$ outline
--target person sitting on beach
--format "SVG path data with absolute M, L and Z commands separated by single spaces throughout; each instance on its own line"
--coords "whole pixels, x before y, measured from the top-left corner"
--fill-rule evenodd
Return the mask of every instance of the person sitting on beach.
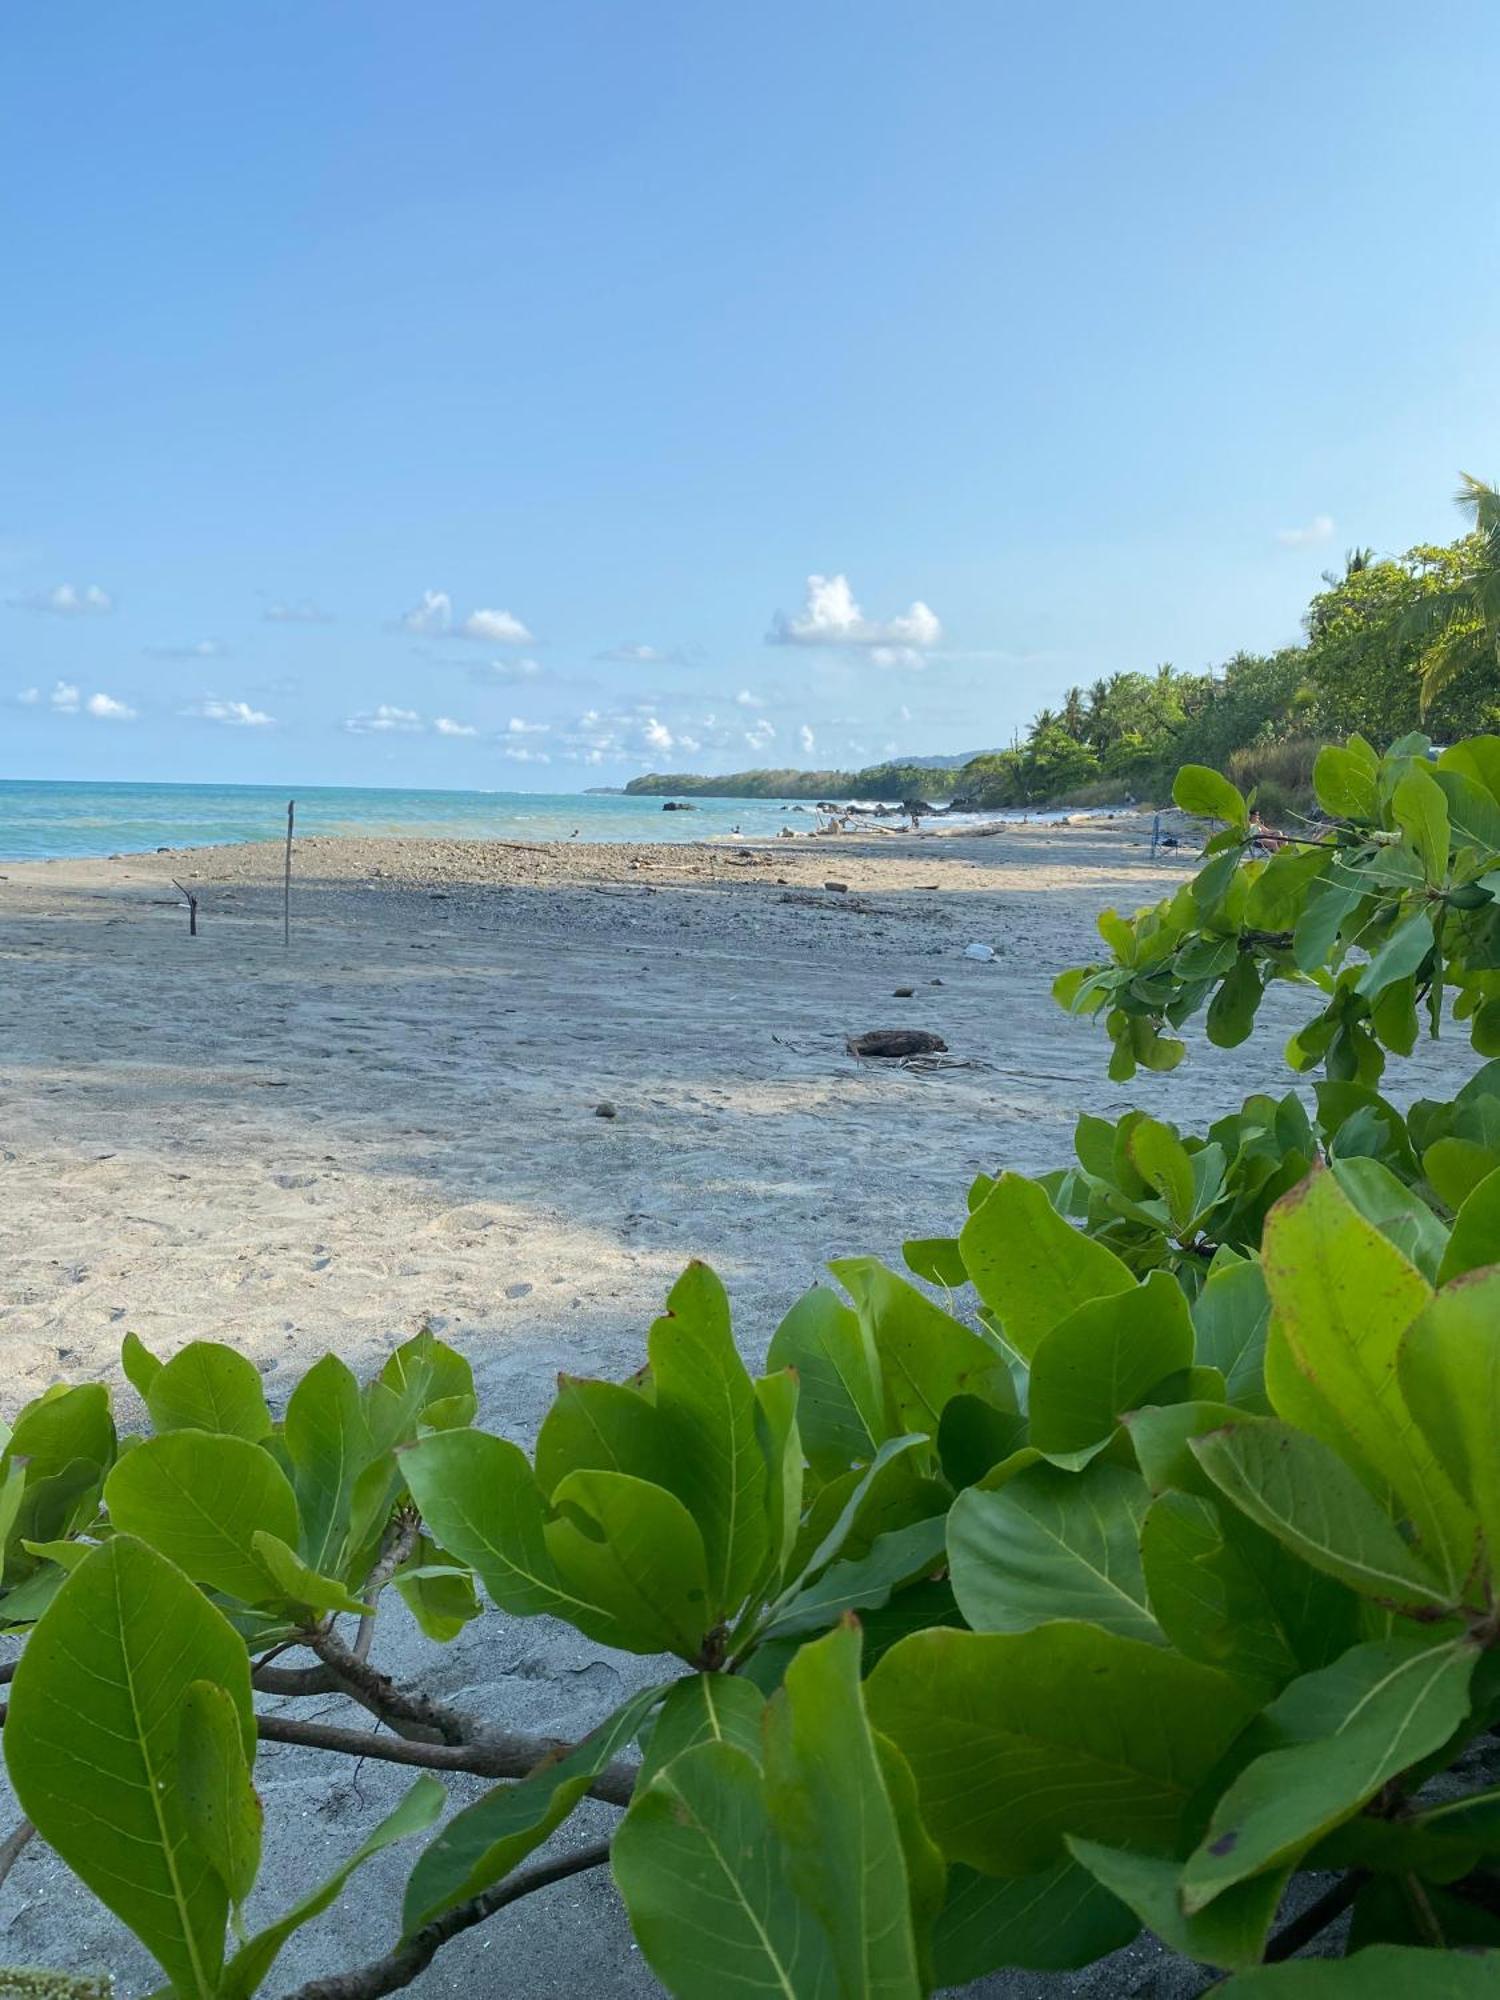
M 1257 807 L 1249 814 L 1249 828 L 1251 836 L 1251 851 L 1264 856 L 1268 856 L 1292 843 L 1291 837 L 1267 826 Z

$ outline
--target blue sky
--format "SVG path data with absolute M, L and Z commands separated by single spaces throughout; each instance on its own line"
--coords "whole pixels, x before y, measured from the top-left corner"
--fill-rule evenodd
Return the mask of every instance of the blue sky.
M 964 0 L 728 5 L 275 0 L 219 8 L 145 0 L 135 7 L 14 11 L 0 83 L 0 174 L 8 193 L 0 367 L 0 775 L 575 788 L 654 769 L 843 763 L 1000 744 L 1071 681 L 1169 660 L 1188 668 L 1291 639 L 1320 571 L 1356 541 L 1389 551 L 1459 531 L 1449 498 L 1460 468 L 1495 477 L 1500 308 L 1495 186 L 1484 156 L 1500 71 L 1500 11 L 1488 4 L 1018 5 Z

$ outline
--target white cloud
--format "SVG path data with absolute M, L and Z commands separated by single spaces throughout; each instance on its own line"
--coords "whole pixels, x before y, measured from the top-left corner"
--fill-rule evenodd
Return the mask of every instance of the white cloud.
M 660 720 L 653 715 L 648 720 L 643 731 L 643 741 L 647 749 L 655 751 L 670 751 L 674 744 L 673 735 Z
M 318 624 L 332 622 L 332 616 L 311 600 L 304 599 L 292 602 L 274 602 L 267 606 L 262 613 L 263 621 L 291 624 Z
M 403 732 L 419 732 L 423 726 L 419 713 L 382 703 L 375 710 L 355 715 L 346 721 L 345 728 L 352 733 Z
M 912 717 L 912 712 L 909 706 L 903 703 L 898 710 L 898 717 L 901 722 L 906 723 L 911 721 Z
M 75 712 L 79 709 L 81 701 L 80 688 L 76 685 L 58 679 L 49 698 L 52 708 L 62 712 Z
M 689 734 L 680 734 L 677 740 L 679 747 L 687 754 L 695 754 L 699 752 L 702 746 L 699 739 Z
M 799 738 L 803 752 L 810 755 L 815 750 L 815 740 L 814 733 L 809 725 L 805 723 L 799 728 Z
M 596 657 L 599 661 L 633 665 L 685 665 L 684 655 L 676 649 L 664 649 L 647 643 L 623 643 L 600 652 Z
M 869 659 L 878 667 L 897 670 L 920 671 L 926 666 L 926 655 L 915 647 L 880 645 L 872 647 Z
M 470 613 L 457 628 L 458 636 L 490 643 L 525 645 L 533 642 L 534 635 L 523 622 L 508 610 L 479 608 Z
M 251 727 L 274 726 L 275 718 L 268 713 L 256 709 L 243 700 L 230 700 L 208 697 L 193 708 L 185 712 L 207 720 L 230 726 Z
M 17 702 L 22 705 L 33 706 L 40 702 L 41 696 L 40 689 L 34 686 L 19 691 L 16 697 Z
M 744 740 L 751 749 L 757 751 L 765 749 L 775 740 L 777 731 L 768 718 L 762 717 L 755 724 L 752 729 L 744 733 Z
M 434 722 L 434 729 L 438 734 L 449 737 L 474 737 L 479 733 L 474 725 L 464 724 L 446 716 L 438 716 Z
M 148 647 L 144 650 L 149 657 L 167 661 L 210 661 L 225 657 L 226 650 L 219 642 L 212 640 L 202 640 L 191 644 Z
M 550 724 L 546 723 L 531 722 L 519 717 L 512 716 L 507 724 L 507 732 L 514 736 L 549 733 Z
M 98 719 L 121 720 L 134 720 L 137 714 L 134 709 L 102 692 L 96 692 L 89 697 L 86 706 L 88 714 Z
M 498 659 L 470 667 L 468 676 L 477 683 L 495 685 L 515 684 L 540 678 L 544 672 L 541 664 L 534 658 L 524 657 L 512 660 Z
M 452 599 L 446 592 L 426 590 L 419 604 L 401 615 L 397 622 L 401 629 L 424 636 L 442 636 L 449 632 L 452 622 Z
M 763 699 L 746 687 L 740 690 L 735 698 L 737 705 L 747 708 L 758 709 L 764 706 Z
M 109 614 L 114 608 L 113 598 L 96 584 L 80 587 L 70 583 L 62 583 L 49 590 L 37 591 L 9 600 L 11 607 L 66 617 Z
M 527 747 L 523 745 L 503 745 L 500 754 L 505 760 L 515 763 L 547 765 L 551 760 L 548 752 Z
M 846 575 L 809 575 L 803 611 L 793 617 L 778 611 L 767 639 L 772 643 L 833 647 L 870 647 L 931 648 L 940 642 L 943 630 L 935 613 L 923 601 L 914 601 L 906 612 L 886 621 L 867 619 L 854 597 Z
M 1336 530 L 1336 525 L 1332 517 L 1326 514 L 1318 514 L 1311 522 L 1304 526 L 1278 530 L 1275 539 L 1284 547 L 1299 547 L 1314 546 L 1326 543 L 1332 539 Z

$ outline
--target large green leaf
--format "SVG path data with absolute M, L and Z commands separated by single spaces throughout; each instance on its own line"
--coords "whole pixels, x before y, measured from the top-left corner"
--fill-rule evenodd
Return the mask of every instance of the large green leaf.
M 1432 888 L 1442 887 L 1447 878 L 1450 843 L 1450 827 L 1447 801 L 1442 789 L 1425 765 L 1414 764 L 1396 784 L 1392 797 L 1392 813 L 1421 862 L 1427 885 Z
M 1272 1871 L 1228 1889 L 1206 1908 L 1186 1915 L 1181 1904 L 1182 1865 L 1173 1859 L 1129 1852 L 1078 1838 L 1067 1842 L 1072 1856 L 1129 1908 L 1170 1949 L 1191 1960 L 1230 1970 L 1258 1963 L 1288 1879 L 1288 1870 Z
M 763 1575 L 752 1588 L 752 1597 L 778 1588 L 784 1579 L 797 1541 L 802 1514 L 805 1482 L 804 1454 L 798 1419 L 800 1384 L 795 1368 L 788 1367 L 756 1379 L 754 1386 L 756 1401 L 756 1439 L 766 1467 L 766 1511 L 767 1557 Z
M 253 1545 L 257 1529 L 295 1544 L 299 1526 L 295 1496 L 288 1481 L 268 1452 L 238 1436 L 180 1429 L 146 1440 L 120 1458 L 105 1485 L 105 1502 L 115 1527 L 148 1542 L 199 1582 L 254 1605 L 278 1594 Z
M 1442 1952 L 1411 1947 L 1378 1945 L 1369 1947 L 1344 1960 L 1295 1962 L 1243 1972 L 1218 1990 L 1217 2000 L 1492 2000 L 1500 1980 L 1500 1950 L 1475 1953 Z
M 1217 1509 L 1205 1500 L 1180 1492 L 1167 1492 L 1153 1502 L 1141 1528 L 1140 1551 L 1151 1608 L 1167 1639 L 1185 1655 L 1268 1691 L 1277 1688 L 1298 1672 L 1299 1661 L 1273 1601 L 1262 1581 L 1225 1534 Z
M 871 1719 L 900 1746 L 916 1777 L 925 1822 L 947 1857 L 996 1874 L 1029 1874 L 1057 1861 L 1068 1833 L 1170 1854 L 1184 1831 L 1191 1796 L 1253 1711 L 1253 1699 L 1226 1677 L 1156 1646 L 1065 1620 L 1014 1635 L 928 1630 L 901 1641 L 882 1658 L 866 1685 Z
M 564 1821 L 601 1771 L 628 1745 L 662 1695 L 659 1686 L 637 1692 L 566 1756 L 518 1782 L 500 1784 L 450 1820 L 419 1858 L 408 1881 L 402 1925 L 407 1936 L 449 1909 L 498 1883 Z
M 1455 1602 L 1444 1581 L 1414 1554 L 1369 1491 L 1330 1448 L 1308 1433 L 1271 1420 L 1260 1419 L 1232 1425 L 1192 1440 L 1190 1447 L 1213 1483 L 1252 1520 L 1313 1566 L 1369 1597 L 1415 1616 L 1453 1609 Z
M 1290 1686 L 1266 1712 L 1264 1725 L 1289 1746 L 1259 1756 L 1238 1775 L 1217 1803 L 1203 1839 L 1182 1870 L 1182 1904 L 1188 1912 L 1204 1908 L 1231 1885 L 1299 1858 L 1315 1841 L 1356 1812 L 1391 1779 L 1447 1742 L 1469 1711 L 1469 1686 L 1479 1649 L 1466 1640 L 1430 1645 L 1412 1639 L 1360 1646 L 1335 1665 Z
M 535 1453 L 535 1475 L 542 1493 L 548 1498 L 565 1477 L 575 1470 L 610 1470 L 666 1485 L 667 1454 L 655 1403 L 635 1386 L 561 1374 L 558 1379 L 558 1394 L 541 1425 Z
M 921 1432 L 936 1439 L 943 1409 L 958 1394 L 976 1394 L 1002 1410 L 1016 1407 L 1009 1367 L 997 1345 L 962 1324 L 875 1259 L 838 1260 L 829 1267 L 848 1290 L 880 1360 L 886 1400 L 886 1431 Z
M 129 1535 L 118 1534 L 92 1552 L 66 1582 L 35 1629 L 16 1668 L 4 1738 L 7 1767 L 21 1807 L 56 1853 L 144 1944 L 185 2000 L 217 2000 L 229 1895 L 201 1845 L 191 1839 L 178 1773 L 181 1717 L 192 1684 L 205 1680 L 224 1690 L 234 1705 L 246 1755 L 253 1754 L 254 1732 L 249 1663 L 243 1642 L 209 1601 L 166 1559 Z
M 1401 1334 L 1433 1294 L 1419 1272 L 1351 1203 L 1329 1171 L 1315 1173 L 1271 1212 L 1261 1253 L 1285 1355 L 1316 1393 L 1291 1409 L 1272 1383 L 1272 1404 L 1300 1425 L 1313 1429 L 1362 1472 L 1389 1483 L 1409 1514 L 1425 1555 L 1444 1580 L 1447 1601 L 1455 1602 L 1472 1570 L 1476 1527 L 1472 1514 L 1453 1486 L 1432 1447 L 1413 1422 L 1398 1383 L 1396 1361 Z
M 1460 1205 L 1437 1274 L 1437 1282 L 1442 1285 L 1471 1271 L 1500 1264 L 1500 1169 L 1479 1180 Z
M 625 1649 L 649 1655 L 669 1651 L 695 1662 L 716 1616 L 709 1594 L 703 1539 L 692 1514 L 674 1493 L 627 1475 L 601 1471 L 578 1471 L 567 1476 L 552 1498 L 557 1515 L 543 1528 L 543 1540 L 564 1586 L 579 1599 L 602 1608 L 609 1624 L 588 1634 Z M 588 1632 L 575 1610 L 573 1620 Z
M 1043 1337 L 1033 1354 L 1029 1391 L 1030 1443 L 1044 1453 L 1068 1454 L 1107 1440 L 1122 1414 L 1138 1406 L 1158 1383 L 1193 1364 L 1194 1333 L 1186 1297 L 1172 1275 L 1158 1270 L 1131 1291 L 1097 1299 L 1076 1309 Z
M 1415 974 L 1432 952 L 1435 940 L 1431 918 L 1422 910 L 1396 926 L 1378 947 L 1357 981 L 1356 992 L 1372 1000 L 1394 984 Z
M 262 1810 L 252 1782 L 241 1713 L 232 1693 L 208 1679 L 189 1684 L 181 1704 L 177 1776 L 188 1840 L 210 1862 L 224 1886 L 236 1914 L 247 1900 L 260 1868 Z
M 1029 1362 L 1043 1336 L 1074 1310 L 1096 1299 L 1135 1288 L 1131 1271 L 1104 1245 L 1080 1232 L 1055 1211 L 1043 1187 L 1017 1174 L 1005 1173 L 965 1223 L 960 1239 L 965 1265 L 981 1297 L 1000 1322 L 1007 1343 Z
M 1500 1270 L 1475 1271 L 1445 1287 L 1408 1328 L 1401 1345 L 1398 1368 L 1405 1399 L 1433 1450 L 1479 1517 L 1492 1564 L 1500 1560 Z
M 1218 771 L 1203 765 L 1187 764 L 1178 768 L 1173 785 L 1173 801 L 1183 811 L 1199 817 L 1221 820 L 1234 827 L 1243 828 L 1248 825 L 1248 807 L 1244 795 Z
M 682 1678 L 671 1685 L 643 1740 L 644 1755 L 637 1788 L 643 1788 L 678 1756 L 705 1743 L 728 1743 L 759 1761 L 764 1697 L 759 1689 L 740 1674 L 702 1673 Z
M 1125 1142 L 1125 1151 L 1131 1166 L 1165 1203 L 1174 1228 L 1184 1230 L 1195 1214 L 1195 1186 L 1192 1160 L 1172 1128 L 1150 1117 L 1139 1117 L 1131 1126 Z
M 1020 1968 L 1041 1971 L 1067 1970 L 1087 1965 L 1128 1944 L 1140 1929 L 1137 1917 L 1081 1866 L 1066 1855 L 1048 1869 L 1029 1875 L 998 1879 L 958 1865 L 949 1869 L 947 1898 L 934 1926 L 933 1945 L 937 1982 L 941 1987 L 961 1986 L 999 1969 Z
M 1227 1398 L 1232 1404 L 1261 1413 L 1270 1412 L 1264 1385 L 1264 1353 L 1271 1308 L 1261 1265 L 1244 1260 L 1211 1271 L 1192 1307 L 1196 1360 L 1200 1365 L 1217 1367 L 1225 1377 Z
M 231 1959 L 216 2000 L 248 2000 L 261 1985 L 289 1937 L 333 1904 L 354 1872 L 365 1860 L 401 1840 L 423 1831 L 438 1817 L 447 1802 L 444 1787 L 434 1776 L 420 1775 L 396 1808 L 375 1828 L 354 1854 L 308 1897 L 252 1937 Z
M 467 1361 L 426 1328 L 397 1348 L 364 1393 L 365 1410 L 375 1456 L 415 1437 L 429 1410 L 468 1420 L 474 1408 L 473 1373 Z M 446 1429 L 452 1426 L 445 1422 L 428 1427 Z
M 941 1565 L 945 1544 L 946 1522 L 939 1514 L 877 1536 L 864 1554 L 850 1560 L 833 1562 L 814 1582 L 791 1598 L 760 1630 L 761 1639 L 786 1638 L 825 1629 L 849 1611 L 877 1608 L 887 1603 L 893 1590 L 927 1576 Z
M 790 1310 L 772 1338 L 767 1358 L 768 1369 L 795 1368 L 799 1381 L 798 1425 L 808 1462 L 821 1480 L 835 1477 L 856 1462 L 866 1462 L 885 1436 L 884 1393 L 873 1339 L 859 1317 L 826 1286 L 813 1286 Z
M 369 1613 L 374 1606 L 358 1599 L 337 1579 L 321 1575 L 301 1560 L 285 1542 L 261 1529 L 256 1529 L 251 1538 L 252 1553 L 270 1580 L 271 1588 L 264 1594 L 282 1598 L 289 1604 L 312 1614 L 344 1613 L 363 1615 Z
M 948 1518 L 948 1546 L 954 1594 L 968 1624 L 977 1631 L 1019 1632 L 1058 1618 L 1080 1619 L 1125 1636 L 1160 1643 L 1162 1635 L 1147 1606 L 1138 1534 L 1151 1497 L 1140 1475 L 1126 1468 L 1096 1460 L 1079 1474 L 1043 1464 L 1031 1465 L 993 1492 L 976 1486 L 959 1495 Z
M 478 1574 L 493 1602 L 519 1617 L 545 1613 L 566 1619 L 605 1644 L 616 1643 L 614 1618 L 596 1601 L 581 1594 L 562 1579 L 546 1538 L 547 1508 L 525 1455 L 514 1444 L 480 1431 L 461 1429 L 430 1434 L 400 1455 L 410 1492 L 437 1541 Z
M 329 1353 L 312 1366 L 293 1389 L 285 1413 L 282 1441 L 289 1464 L 301 1522 L 300 1551 L 311 1568 L 322 1573 L 339 1573 L 349 1537 L 357 1482 L 375 1455 L 358 1383 L 344 1361 Z
M 862 1642 L 851 1621 L 801 1649 L 766 1710 L 764 1756 L 767 1798 L 772 1819 L 792 1861 L 799 1894 L 828 1935 L 840 1995 L 912 2000 L 921 1992 L 905 1844 L 866 1717 L 860 1677 Z
M 1380 1159 L 1365 1157 L 1345 1157 L 1332 1160 L 1329 1168 L 1341 1190 L 1364 1217 L 1376 1227 L 1430 1283 L 1434 1282 L 1448 1242 L 1448 1232 L 1427 1203 L 1402 1183 Z
M 728 1299 L 718 1278 L 705 1264 L 693 1263 L 670 1291 L 666 1314 L 654 1323 L 647 1338 L 656 1407 L 664 1448 L 664 1467 L 660 1480 L 682 1504 L 700 1535 L 706 1564 L 709 1626 L 737 1608 L 764 1567 L 768 1551 L 766 1500 L 767 1468 L 757 1435 L 755 1388 L 734 1344 Z
M 730 2000 L 773 1993 L 780 2000 L 843 2000 L 829 1939 L 800 1900 L 792 1858 L 770 1821 L 760 1769 L 750 1755 L 727 1742 L 704 1742 L 680 1755 L 635 1797 L 610 1846 L 613 1872 L 642 1954 L 675 2000 Z
M 58 1475 L 78 1460 L 90 1461 L 102 1474 L 114 1459 L 116 1440 L 108 1393 L 102 1384 L 92 1383 L 70 1387 L 55 1387 L 22 1408 L 0 1460 L 0 1471 L 6 1471 L 18 1460 L 26 1461 L 32 1481 Z
M 256 1442 L 270 1433 L 271 1423 L 258 1370 L 248 1358 L 222 1343 L 192 1341 L 155 1372 L 144 1395 L 157 1432 L 186 1429 L 225 1433 Z

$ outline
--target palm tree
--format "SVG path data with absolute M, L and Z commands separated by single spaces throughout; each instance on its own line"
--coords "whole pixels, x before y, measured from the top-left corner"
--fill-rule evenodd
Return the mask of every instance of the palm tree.
M 1470 665 L 1500 666 L 1500 490 L 1465 473 L 1455 503 L 1472 517 L 1473 558 L 1467 574 L 1457 583 L 1421 598 L 1409 609 L 1403 622 L 1403 635 L 1421 646 L 1421 705 L 1424 716 L 1438 696 Z
M 1061 715 L 1062 724 L 1068 734 L 1076 740 L 1082 740 L 1086 730 L 1087 714 L 1084 694 L 1081 688 L 1074 686 L 1067 690 Z

